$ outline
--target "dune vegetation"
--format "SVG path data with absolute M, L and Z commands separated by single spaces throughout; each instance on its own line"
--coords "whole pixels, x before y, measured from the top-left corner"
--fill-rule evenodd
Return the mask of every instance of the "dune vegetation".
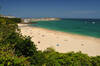
M 77 52 L 61 53 L 57 52 L 53 49 L 52 48 L 48 48 L 44 51 L 38 51 L 35 44 L 31 41 L 31 37 L 27 36 L 25 36 L 21 35 L 20 30 L 19 28 L 18 30 L 18 25 L 16 24 L 20 22 L 20 19 L 15 18 L 13 19 L 9 18 L 11 19 L 5 18 L 0 18 L 0 66 L 100 66 L 100 56 L 91 57 L 86 54 L 80 53 L 82 52 Z

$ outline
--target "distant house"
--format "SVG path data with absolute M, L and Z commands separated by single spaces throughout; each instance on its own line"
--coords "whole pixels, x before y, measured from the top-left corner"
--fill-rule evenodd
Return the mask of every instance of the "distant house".
M 25 23 L 29 23 L 31 19 L 27 18 L 25 19 L 24 20 Z

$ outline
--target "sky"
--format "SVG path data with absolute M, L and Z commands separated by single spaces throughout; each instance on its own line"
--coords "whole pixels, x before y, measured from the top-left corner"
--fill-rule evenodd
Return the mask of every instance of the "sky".
M 100 0 L 0 0 L 0 6 L 3 8 L 0 8 L 0 14 L 7 15 L 9 15 L 19 17 L 53 17 L 68 18 L 100 18 Z

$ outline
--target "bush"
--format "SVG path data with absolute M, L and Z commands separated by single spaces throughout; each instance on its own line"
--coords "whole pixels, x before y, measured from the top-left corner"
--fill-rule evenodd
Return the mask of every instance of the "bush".
M 28 60 L 28 57 L 22 57 L 24 56 L 18 57 L 14 54 L 14 50 L 12 48 L 14 47 L 9 44 L 5 45 L 4 45 L 0 46 L 0 66 L 23 66 L 21 65 L 25 66 L 29 66 L 30 64 L 30 62 L 26 60 Z
M 66 53 L 59 53 L 55 51 L 53 50 L 55 49 L 49 48 L 43 52 L 38 52 L 41 54 L 36 55 L 34 59 L 34 57 L 31 58 L 36 62 L 32 63 L 35 65 L 39 64 L 39 66 L 41 65 L 42 66 L 100 66 L 100 56 L 94 57 L 90 57 L 86 54 L 84 54 L 80 52 L 75 52 L 77 53 L 72 52 Z M 32 60 L 31 62 L 33 62 Z M 38 64 L 35 64 L 36 63 Z
M 78 52 L 74 53 L 76 52 L 62 53 L 56 52 L 55 50 L 51 48 L 46 48 L 48 49 L 42 52 L 43 51 L 37 51 L 37 49 L 34 43 L 34 42 L 31 41 L 31 37 L 22 36 L 20 33 L 19 28 L 18 30 L 18 25 L 15 23 L 18 22 L 16 23 L 20 22 L 15 19 L 0 18 L 0 66 L 100 66 L 100 56 L 92 57 L 90 57 L 86 54 L 80 53 L 82 52 Z
M 17 55 L 19 56 L 22 55 L 27 56 L 31 56 L 35 55 L 36 52 L 37 54 L 37 50 L 35 44 L 32 42 L 30 37 L 23 37 L 25 38 L 20 38 L 16 40 L 15 50 Z
M 12 35 L 12 34 L 17 32 L 15 31 L 19 29 L 18 28 L 17 24 L 9 20 L 4 19 L 6 18 L 1 18 L 0 21 L 0 42 L 6 44 L 4 43 L 6 40 L 10 40 L 7 38 Z
M 21 18 L 6 18 L 0 17 L 0 19 L 4 19 L 8 21 L 10 20 L 11 21 L 15 23 L 20 23 L 21 22 Z
M 25 37 L 20 34 L 20 31 L 18 31 L 18 27 L 16 23 L 12 21 L 12 19 L 3 18 L 1 19 L 0 20 L 0 40 L 1 44 L 9 44 L 7 43 L 12 44 L 16 45 L 14 47 L 16 51 L 15 53 L 19 56 L 23 55 L 26 56 L 30 56 L 34 55 L 35 52 L 36 54 L 36 50 L 37 51 L 35 46 L 33 42 L 32 42 L 30 37 Z
M 91 57 L 91 60 L 92 66 L 100 66 L 100 56 L 95 56 L 97 57 Z

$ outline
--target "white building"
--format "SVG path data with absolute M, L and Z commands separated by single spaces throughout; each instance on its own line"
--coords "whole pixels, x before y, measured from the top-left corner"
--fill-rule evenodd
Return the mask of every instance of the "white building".
M 32 20 L 30 19 L 26 18 L 28 19 L 24 19 L 23 22 L 28 23 Z

